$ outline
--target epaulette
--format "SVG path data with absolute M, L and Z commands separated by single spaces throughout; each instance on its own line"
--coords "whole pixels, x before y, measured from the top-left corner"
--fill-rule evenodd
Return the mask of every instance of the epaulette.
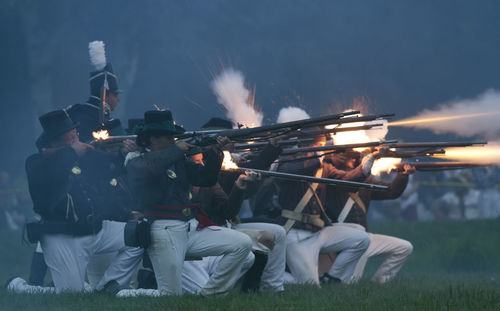
M 133 151 L 135 152 L 130 152 L 126 155 L 124 163 L 124 166 L 127 166 L 128 162 L 131 160 L 141 156 L 141 152 L 137 151 Z

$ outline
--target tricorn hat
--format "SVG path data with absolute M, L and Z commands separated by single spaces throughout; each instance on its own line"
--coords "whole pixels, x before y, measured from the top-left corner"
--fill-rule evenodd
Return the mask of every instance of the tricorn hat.
M 233 125 L 231 121 L 224 119 L 216 117 L 213 117 L 206 123 L 201 127 L 204 130 L 209 130 L 228 129 L 232 129 Z
M 45 114 L 39 117 L 39 121 L 43 129 L 43 132 L 37 140 L 36 145 L 40 148 L 47 145 L 50 141 L 58 137 L 63 134 L 76 128 L 79 124 L 73 121 L 64 110 L 57 110 Z

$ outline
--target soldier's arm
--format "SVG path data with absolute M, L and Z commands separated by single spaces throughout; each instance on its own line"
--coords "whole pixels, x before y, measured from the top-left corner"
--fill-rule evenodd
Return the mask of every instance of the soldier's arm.
M 186 157 L 185 162 L 186 170 L 189 182 L 193 185 L 198 186 L 206 186 L 206 187 L 215 185 L 217 182 L 218 174 L 221 168 L 222 163 L 223 159 L 223 153 L 217 148 L 212 148 L 204 154 L 204 161 L 205 165 L 198 164 L 194 162 L 190 159 Z
M 174 145 L 161 151 L 151 152 L 144 153 L 136 157 L 128 162 L 127 168 L 132 170 L 142 175 L 152 175 L 161 174 L 176 162 L 185 159 L 184 151 Z

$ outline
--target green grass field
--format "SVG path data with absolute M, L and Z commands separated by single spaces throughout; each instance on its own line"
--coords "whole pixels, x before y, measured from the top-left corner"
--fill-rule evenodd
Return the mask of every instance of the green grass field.
M 500 310 L 500 219 L 463 222 L 393 223 L 374 224 L 370 227 L 372 232 L 394 235 L 410 240 L 414 245 L 414 252 L 401 272 L 399 278 L 392 283 L 383 285 L 372 284 L 366 280 L 374 271 L 379 261 L 375 260 L 367 265 L 366 278 L 358 284 L 349 286 L 339 285 L 331 285 L 318 289 L 312 286 L 288 286 L 283 294 L 259 294 L 243 295 L 235 292 L 225 297 L 204 298 L 191 296 L 152 298 L 135 298 L 121 299 L 100 295 L 16 295 L 0 290 L 0 310 L 201 310 L 364 310 Z M 33 247 L 20 245 L 20 236 L 0 232 L 0 260 L 1 264 L 0 277 L 5 280 L 14 275 L 27 276 Z

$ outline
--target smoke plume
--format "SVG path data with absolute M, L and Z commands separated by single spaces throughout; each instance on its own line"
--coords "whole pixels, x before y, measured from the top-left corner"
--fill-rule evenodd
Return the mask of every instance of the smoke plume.
M 229 69 L 225 70 L 219 75 L 215 77 L 211 84 L 212 89 L 216 96 L 218 101 L 227 111 L 226 116 L 236 124 L 240 123 L 248 127 L 262 126 L 263 115 L 261 112 L 256 110 L 254 104 L 254 95 L 244 86 L 244 78 L 242 73 L 230 67 Z
M 295 121 L 299 120 L 308 119 L 310 118 L 309 114 L 301 108 L 289 106 L 289 107 L 282 108 L 279 112 L 277 119 L 277 123 L 282 123 Z
M 412 127 L 422 129 L 428 129 L 438 134 L 447 133 L 453 133 L 460 136 L 469 137 L 477 135 L 481 135 L 487 138 L 496 138 L 500 133 L 500 124 L 499 120 L 500 114 L 500 92 L 492 89 L 490 89 L 481 94 L 477 98 L 458 100 L 449 102 L 442 105 L 437 110 L 425 110 L 415 117 L 409 118 L 401 121 L 388 123 L 391 126 L 399 126 Z

